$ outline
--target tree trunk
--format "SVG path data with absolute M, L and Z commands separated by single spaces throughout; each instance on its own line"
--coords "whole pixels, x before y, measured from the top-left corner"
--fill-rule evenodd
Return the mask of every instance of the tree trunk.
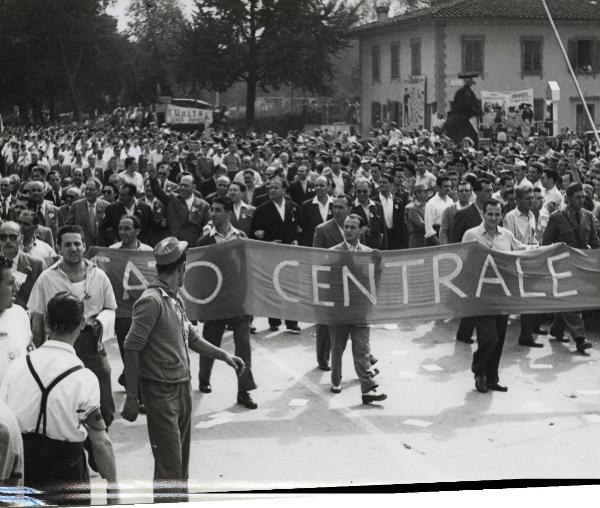
M 247 127 L 251 127 L 253 125 L 255 117 L 255 110 L 256 90 L 257 80 L 251 76 L 247 79 L 246 98 L 246 116 L 245 118 Z
M 58 40 L 61 56 L 67 79 L 69 89 L 69 93 L 72 106 L 73 110 L 73 116 L 75 121 L 81 121 L 81 109 L 76 90 L 74 76 L 69 67 L 65 50 L 64 45 L 62 41 L 59 36 Z M 81 58 L 81 52 L 80 54 L 80 60 Z

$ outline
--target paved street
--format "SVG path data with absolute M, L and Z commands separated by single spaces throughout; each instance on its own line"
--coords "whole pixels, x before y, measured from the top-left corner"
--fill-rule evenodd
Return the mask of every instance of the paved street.
M 501 382 L 509 387 L 508 393 L 477 394 L 470 369 L 472 347 L 454 340 L 457 322 L 406 323 L 373 327 L 372 350 L 379 359 L 380 387 L 390 397 L 380 405 L 363 406 L 349 348 L 344 358 L 343 392 L 337 396 L 329 392 L 329 374 L 316 369 L 313 326 L 302 323 L 303 333 L 298 337 L 283 332 L 269 333 L 265 319 L 255 320 L 260 332 L 253 340 L 253 368 L 259 388 L 253 393 L 260 407 L 252 412 L 235 405 L 236 385 L 232 370 L 218 362 L 213 372 L 213 394 L 204 395 L 197 392 L 197 355 L 191 353 L 194 366 L 194 410 L 190 477 L 191 491 L 228 491 L 256 489 L 523 478 L 593 478 L 598 476 L 597 460 L 600 450 L 597 434 L 600 427 L 600 386 L 597 374 L 600 351 L 597 325 L 589 335 L 595 347 L 587 358 L 573 353 L 574 347 L 540 338 L 545 346 L 541 349 L 528 349 L 517 346 L 518 319 L 510 323 L 501 366 Z M 119 417 L 109 429 L 117 457 L 120 479 L 136 490 L 149 493 L 153 466 L 144 415 L 131 425 Z M 115 381 L 122 368 L 115 341 L 109 344 L 117 406 L 122 406 L 123 392 Z M 223 345 L 229 350 L 233 349 L 229 332 Z

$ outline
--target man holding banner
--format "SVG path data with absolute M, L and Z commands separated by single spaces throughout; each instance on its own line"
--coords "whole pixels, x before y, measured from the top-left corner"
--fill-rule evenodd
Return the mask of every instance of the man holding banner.
M 473 356 L 472 369 L 475 376 L 475 387 L 478 392 L 485 393 L 488 389 L 505 393 L 509 388 L 499 384 L 498 369 L 505 338 L 508 319 L 508 315 L 485 315 L 475 317 L 478 347 Z M 499 226 L 502 219 L 502 206 L 499 201 L 491 199 L 484 204 L 483 211 L 483 223 L 466 231 L 462 239 L 463 243 L 475 241 L 491 249 L 502 251 L 508 251 L 525 249 L 525 245 L 518 241 L 509 230 Z

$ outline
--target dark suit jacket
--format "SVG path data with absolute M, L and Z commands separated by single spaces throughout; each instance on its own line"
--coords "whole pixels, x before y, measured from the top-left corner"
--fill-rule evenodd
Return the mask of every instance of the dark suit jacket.
M 59 229 L 66 224 L 66 220 L 68 216 L 69 212 L 69 208 L 68 208 L 67 204 L 62 204 L 58 209 L 56 214 L 57 220 L 57 226 Z
M 600 248 L 600 242 L 597 232 L 592 213 L 585 209 L 581 209 L 581 219 L 578 225 L 574 211 L 569 206 L 565 210 L 557 211 L 552 214 L 549 219 L 548 224 L 543 234 L 542 245 L 549 245 L 554 243 L 563 242 L 571 247 L 581 249 L 595 248 Z
M 387 250 L 393 250 L 406 248 L 408 245 L 408 232 L 405 220 L 405 203 L 398 197 L 394 196 L 393 198 L 392 229 L 387 229 L 386 242 L 383 248 Z M 371 198 L 377 203 L 381 203 L 380 195 L 378 193 Z M 384 227 L 385 225 L 385 217 L 384 219 Z
M 252 231 L 252 224 L 253 218 L 256 208 L 252 206 L 248 205 L 244 203 L 240 211 L 240 215 L 239 219 L 235 217 L 235 212 L 232 212 L 231 218 L 231 222 L 232 226 L 244 232 L 248 236 L 250 236 Z
M 202 196 L 203 197 L 207 196 L 215 192 L 216 192 L 216 183 L 213 177 L 210 178 L 202 181 L 199 186 L 199 190 Z
M 289 200 L 285 199 L 285 221 L 282 221 L 281 217 L 272 200 L 270 200 L 256 208 L 252 223 L 252 234 L 259 230 L 265 230 L 265 235 L 263 241 L 271 242 L 277 240 L 284 244 L 290 244 L 295 240 L 299 240 L 298 228 L 300 224 L 299 220 L 300 216 L 298 206 Z
M 481 217 L 475 203 L 472 203 L 471 205 L 461 210 L 457 211 L 449 238 L 450 243 L 460 243 L 464 234 L 467 230 L 480 225 L 482 221 Z
M 58 192 L 58 196 L 54 196 L 56 195 L 52 189 L 47 192 L 44 197 L 44 199 L 50 201 L 54 206 L 58 207 L 62 206 L 63 202 L 63 194 L 64 190 L 61 188 Z
M 365 213 L 364 208 L 360 205 L 353 205 L 351 213 L 356 214 L 362 217 L 365 225 L 370 231 L 364 233 L 361 243 L 373 249 L 380 249 L 385 246 L 386 238 L 386 232 L 385 223 L 383 215 L 383 209 L 380 202 L 374 202 L 368 206 L 369 212 L 369 218 Z
M 38 239 L 43 241 L 49 245 L 54 248 L 54 239 L 52 231 L 50 228 L 40 225 L 38 225 L 35 232 L 35 237 Z
M 324 248 L 328 249 L 337 245 L 340 243 L 344 242 L 344 238 L 337 224 L 333 218 L 324 223 L 320 224 L 315 228 L 312 246 L 316 248 Z
M 209 213 L 210 205 L 204 200 L 195 196 L 191 209 L 188 209 L 187 205 L 184 199 L 175 193 L 165 193 L 158 183 L 158 179 L 151 179 L 152 190 L 155 196 L 166 206 L 167 220 L 169 233 L 182 241 L 187 241 L 189 245 L 195 245 L 203 233 L 203 228 L 207 223 L 209 219 Z
M 304 201 L 300 208 L 300 223 L 302 230 L 302 238 L 301 245 L 307 246 L 311 246 L 313 243 L 314 232 L 316 227 L 323 222 L 319 209 L 319 205 L 314 203 L 312 198 Z M 330 202 L 328 209 L 327 220 L 333 218 L 332 205 Z
M 46 267 L 44 260 L 30 255 L 20 251 L 17 266 L 17 271 L 26 275 L 26 279 L 20 287 L 16 295 L 15 302 L 19 305 L 26 309 L 28 300 L 33 287 L 39 276 Z
M 345 241 L 342 241 L 342 242 L 330 248 L 330 250 L 347 251 L 348 251 L 348 247 Z M 359 252 L 372 252 L 373 249 L 361 243 L 360 242 Z
M 300 181 L 296 181 L 290 185 L 289 190 L 290 199 L 300 207 L 305 201 L 313 198 L 315 194 L 314 184 L 307 179 L 306 186 L 306 191 L 303 190 L 302 186 Z
M 103 220 L 100 224 L 100 238 L 103 245 L 108 246 L 119 241 L 118 232 L 118 228 L 121 217 L 126 214 L 125 207 L 118 201 L 105 207 Z M 152 227 L 152 211 L 148 205 L 140 201 L 137 201 L 134 210 L 134 214 L 140 220 L 141 228 L 139 239 L 142 243 L 148 243 L 149 234 Z
M 248 203 L 245 198 L 245 200 L 248 204 L 254 207 L 257 207 L 262 204 L 267 202 L 270 198 L 269 196 L 269 192 L 266 185 L 262 185 L 254 188 L 252 199 Z
M 87 199 L 83 198 L 72 203 L 71 207 L 66 219 L 66 224 L 72 224 L 79 225 L 82 229 L 84 233 L 84 238 L 87 248 L 97 245 L 101 245 L 100 225 L 102 224 L 106 208 L 110 205 L 108 202 L 102 199 L 97 199 L 96 208 L 96 215 L 95 226 L 92 222 L 89 212 Z M 117 224 L 117 232 L 118 230 L 118 222 Z
M 51 171 L 57 171 L 61 177 L 61 179 L 66 177 L 70 177 L 72 173 L 72 169 L 70 165 L 68 164 L 63 164 L 61 168 L 60 164 L 56 164 L 52 166 L 51 167 Z

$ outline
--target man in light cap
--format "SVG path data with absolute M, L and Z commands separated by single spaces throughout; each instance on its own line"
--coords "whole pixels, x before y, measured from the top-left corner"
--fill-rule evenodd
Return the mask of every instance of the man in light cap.
M 183 302 L 177 291 L 183 284 L 185 274 L 187 242 L 168 237 L 159 242 L 154 249 L 157 273 L 157 278 L 143 293 L 134 305 L 132 313 L 132 324 L 124 343 L 125 353 L 124 359 L 126 390 L 126 398 L 122 412 L 123 419 L 134 422 L 139 412 L 138 382 L 146 408 L 149 438 L 155 462 L 154 473 L 154 490 L 155 502 L 175 501 L 186 501 L 191 429 L 191 384 L 190 365 L 186 344 L 194 351 L 204 356 L 222 360 L 235 369 L 239 376 L 246 366 L 242 360 L 207 342 L 186 317 Z

